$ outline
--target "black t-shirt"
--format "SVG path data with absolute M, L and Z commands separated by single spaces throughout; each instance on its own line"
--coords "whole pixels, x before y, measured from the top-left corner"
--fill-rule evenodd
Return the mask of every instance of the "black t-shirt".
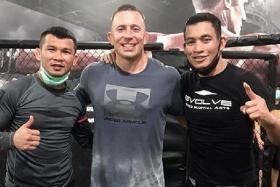
M 188 72 L 182 75 L 182 89 L 185 100 L 185 108 L 186 116 L 190 133 L 190 176 L 196 180 L 219 185 L 239 185 L 251 183 L 256 179 L 255 172 L 256 174 L 252 144 L 253 140 L 253 122 L 245 115 L 240 111 L 240 106 L 249 100 L 243 87 L 243 82 L 247 82 L 251 87 L 255 93 L 265 98 L 268 104 L 272 106 L 272 99 L 267 89 L 257 77 L 251 72 L 246 71 L 230 64 L 228 64 L 225 70 L 221 73 L 215 76 L 209 77 L 201 77 L 194 73 Z

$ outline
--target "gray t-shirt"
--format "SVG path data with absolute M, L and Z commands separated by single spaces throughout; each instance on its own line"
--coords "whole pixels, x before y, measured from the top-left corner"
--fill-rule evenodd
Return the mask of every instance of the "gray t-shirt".
M 52 89 L 46 86 L 34 75 L 24 77 L 18 80 L 10 82 L 2 89 L 0 89 L 0 129 L 5 129 L 5 131 L 0 131 L 0 150 L 8 149 L 7 164 L 6 186 L 34 187 L 43 186 L 62 187 L 67 186 L 71 182 L 73 173 L 72 164 L 71 139 L 72 129 L 80 115 L 83 114 L 83 107 L 75 94 L 71 92 L 67 89 L 59 90 Z M 40 144 L 35 150 L 27 151 L 18 150 L 12 144 L 11 138 L 13 133 L 18 129 L 28 120 L 30 115 L 34 115 L 34 122 L 31 128 L 36 129 L 40 131 Z
M 95 130 L 93 145 L 93 152 L 91 186 L 94 187 L 164 187 L 164 178 L 162 162 L 162 151 L 164 131 L 166 122 L 165 119 L 167 112 L 174 115 L 182 114 L 182 99 L 180 93 L 179 86 L 180 74 L 172 67 L 166 66 L 154 59 L 149 59 L 147 67 L 141 73 L 135 74 L 130 74 L 121 70 L 115 65 L 100 63 L 92 64 L 85 69 L 81 76 L 81 81 L 76 90 L 78 95 L 81 95 L 89 100 L 92 104 L 94 108 Z

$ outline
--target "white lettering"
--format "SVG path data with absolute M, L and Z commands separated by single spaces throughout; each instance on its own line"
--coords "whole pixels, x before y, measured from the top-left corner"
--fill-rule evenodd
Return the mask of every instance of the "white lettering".
M 226 106 L 231 107 L 232 105 L 232 101 L 222 100 L 221 104 L 222 106 Z
M 204 106 L 208 109 L 212 109 L 211 108 L 210 106 L 217 107 L 220 109 L 229 110 L 230 107 L 232 107 L 232 101 L 226 100 L 218 100 L 212 99 L 208 101 L 206 99 L 194 98 L 189 97 L 191 96 L 185 95 L 186 105 L 189 108 L 193 108 L 201 106 L 201 107 L 205 107 Z M 195 108 L 197 109 L 199 108 Z M 194 105 L 196 106 L 193 106 Z
M 216 104 L 221 103 L 221 100 L 216 101 L 212 99 L 213 100 L 211 100 L 214 105 L 218 105 Z

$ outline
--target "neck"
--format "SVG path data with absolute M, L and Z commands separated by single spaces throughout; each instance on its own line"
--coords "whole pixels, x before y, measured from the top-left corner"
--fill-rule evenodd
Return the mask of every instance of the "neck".
M 116 58 L 116 63 L 120 69 L 128 73 L 132 74 L 136 74 L 142 72 L 146 67 L 148 62 L 148 58 L 146 54 L 142 54 L 137 58 L 126 59 L 121 57 L 117 55 Z
M 209 77 L 217 75 L 224 71 L 228 63 L 224 60 L 221 58 L 218 63 L 215 69 L 208 74 L 207 75 L 203 75 L 199 74 L 200 77 Z
M 60 89 L 61 87 L 65 87 L 65 81 L 68 79 L 70 72 L 67 73 L 61 76 L 54 76 L 50 74 L 46 71 L 42 65 L 41 66 L 38 72 L 39 77 L 44 84 L 48 86 L 53 88 L 57 88 Z
M 55 86 L 51 85 L 48 85 L 43 81 L 41 76 L 40 73 L 37 72 L 36 75 L 39 80 L 40 78 L 40 80 L 42 83 L 43 84 L 48 87 L 53 89 L 60 90 L 67 88 L 66 87 L 66 85 L 64 81 L 62 84 L 60 84 Z

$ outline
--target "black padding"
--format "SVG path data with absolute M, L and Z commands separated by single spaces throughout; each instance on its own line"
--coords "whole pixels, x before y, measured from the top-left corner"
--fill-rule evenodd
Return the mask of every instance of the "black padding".
M 5 151 L 0 151 L 0 187 L 4 187 L 5 181 L 6 165 L 5 167 L 6 161 L 6 156 L 7 152 Z
M 187 59 L 183 52 L 181 51 L 154 51 L 152 55 L 153 57 L 159 60 L 165 64 L 176 68 L 179 72 L 180 74 L 190 69 L 187 63 Z
M 187 129 L 178 124 L 173 116 L 169 115 L 167 117 L 167 122 L 166 126 L 164 139 L 163 156 L 163 162 L 165 179 L 166 187 L 183 187 L 185 183 L 187 168 L 186 161 L 187 163 Z

